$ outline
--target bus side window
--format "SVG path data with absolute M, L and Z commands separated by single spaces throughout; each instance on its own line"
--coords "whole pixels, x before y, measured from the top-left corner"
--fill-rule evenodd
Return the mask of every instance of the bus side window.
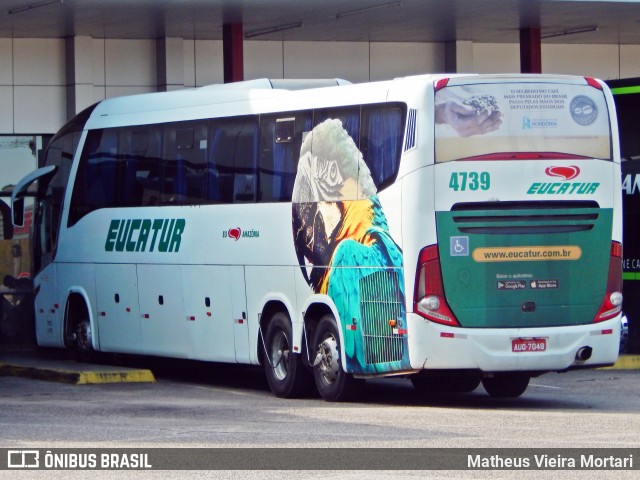
M 258 151 L 258 144 L 259 140 L 257 123 L 253 121 L 248 121 L 243 125 L 241 130 L 238 135 L 234 158 L 235 173 L 234 178 L 234 202 L 251 202 L 255 201 L 257 179 L 256 174 Z
M 259 171 L 259 202 L 275 202 L 290 201 L 292 194 L 299 158 L 303 132 L 311 130 L 311 112 L 293 112 L 261 117 L 261 149 Z
M 252 117 L 214 121 L 211 132 L 210 163 L 210 171 L 213 167 L 217 173 L 217 186 L 221 202 L 227 203 L 255 202 L 256 192 L 256 174 L 258 151 L 258 126 L 256 120 Z
M 374 183 L 379 191 L 394 182 L 398 172 L 401 154 L 405 117 L 405 109 L 400 106 L 389 107 L 385 106 L 363 107 L 361 135 L 361 150 L 365 162 L 369 168 Z
M 148 172 L 152 168 L 150 164 L 159 162 L 161 145 L 161 130 L 157 127 L 132 127 L 134 128 L 121 130 L 119 150 L 121 154 L 117 163 L 118 193 L 113 206 L 141 206 L 150 193 L 146 190 L 148 186 L 144 184 L 144 175 L 140 172 Z
M 342 128 L 348 135 L 351 138 L 352 142 L 341 143 L 341 148 L 338 150 L 329 147 L 323 137 L 314 135 L 312 139 L 312 154 L 321 156 L 329 154 L 334 155 L 338 155 L 341 157 L 331 159 L 338 162 L 339 168 L 345 176 L 349 176 L 353 179 L 354 172 L 352 162 L 358 159 L 352 156 L 351 149 L 356 148 L 359 152 L 360 146 L 360 106 L 355 107 L 351 107 L 320 109 L 314 111 L 314 129 L 328 120 L 332 120 L 329 130 L 332 131 L 331 135 L 343 134 L 336 129 L 336 119 L 340 122 Z M 352 189 L 346 190 L 347 194 L 340 187 L 339 200 L 354 200 L 359 197 L 359 193 Z M 326 149 L 324 153 L 319 153 L 322 146 Z M 343 176 L 343 180 L 347 178 Z
M 341 121 L 342 125 L 354 142 L 356 146 L 360 147 L 360 107 L 341 107 L 343 108 L 320 109 L 315 110 L 314 113 L 313 126 L 316 126 L 328 119 L 337 119 Z
M 115 130 L 94 130 L 89 132 L 83 150 L 75 180 L 69 215 L 68 226 L 72 226 L 83 217 L 94 210 L 108 206 L 113 202 L 113 198 L 116 191 L 116 167 L 118 138 Z
M 177 204 L 198 204 L 207 200 L 207 165 L 206 161 L 207 135 L 207 121 L 187 122 L 166 125 L 164 132 L 163 161 L 165 180 L 163 184 L 165 197 L 164 203 Z

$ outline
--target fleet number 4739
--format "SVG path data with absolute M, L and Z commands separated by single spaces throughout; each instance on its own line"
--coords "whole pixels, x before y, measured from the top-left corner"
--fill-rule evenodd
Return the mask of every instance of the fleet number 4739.
M 491 180 L 489 172 L 452 172 L 449 184 L 449 188 L 455 191 L 464 191 L 468 190 L 472 191 L 483 190 L 485 191 L 490 189 Z

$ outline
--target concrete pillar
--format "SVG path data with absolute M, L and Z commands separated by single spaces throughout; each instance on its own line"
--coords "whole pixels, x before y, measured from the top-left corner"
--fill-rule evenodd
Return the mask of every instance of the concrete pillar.
M 243 43 L 244 39 L 243 28 L 243 24 L 225 24 L 223 27 L 223 50 L 224 82 L 227 83 L 244 80 L 243 61 Z
M 169 91 L 183 89 L 185 85 L 184 72 L 184 51 L 182 38 L 160 38 L 156 40 L 156 57 L 157 79 L 157 87 L 158 91 Z
M 524 28 L 520 30 L 520 53 L 521 73 L 542 73 L 541 62 L 541 36 L 539 28 Z
M 473 44 L 471 41 L 453 41 L 445 43 L 445 73 L 474 73 Z
M 66 118 L 69 119 L 87 107 L 94 103 L 93 68 L 93 41 L 92 37 L 81 36 L 67 37 L 65 44 L 66 62 L 66 82 L 67 86 L 66 105 Z

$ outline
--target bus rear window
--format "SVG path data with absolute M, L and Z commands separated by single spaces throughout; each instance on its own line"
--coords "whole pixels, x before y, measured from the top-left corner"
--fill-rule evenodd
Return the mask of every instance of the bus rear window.
M 537 83 L 512 83 L 478 84 L 446 86 L 435 93 L 435 158 L 437 163 L 463 159 L 488 160 L 563 158 L 611 159 L 610 126 L 607 106 L 603 91 L 586 84 Z

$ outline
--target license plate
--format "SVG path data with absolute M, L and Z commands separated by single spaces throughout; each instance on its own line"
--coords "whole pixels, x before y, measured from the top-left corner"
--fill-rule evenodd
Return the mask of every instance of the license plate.
M 546 351 L 546 338 L 519 338 L 515 339 L 512 339 L 512 352 L 542 352 Z

